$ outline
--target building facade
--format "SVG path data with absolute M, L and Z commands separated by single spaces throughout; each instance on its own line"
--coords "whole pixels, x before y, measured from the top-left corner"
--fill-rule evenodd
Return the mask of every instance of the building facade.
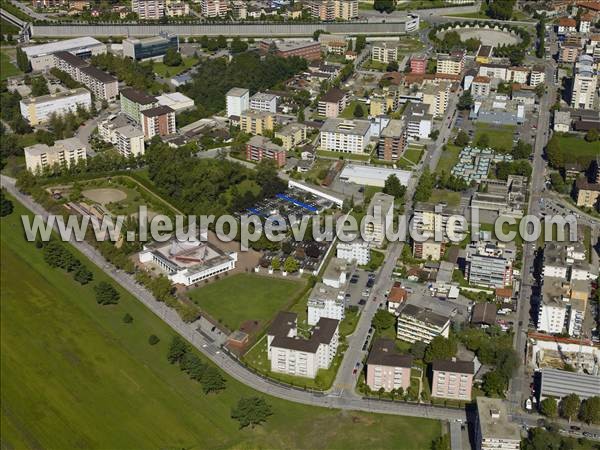
M 241 114 L 240 119 L 240 130 L 253 135 L 262 135 L 268 131 L 273 131 L 274 127 L 274 117 L 271 113 L 265 112 L 259 112 L 248 110 Z
M 276 113 L 277 111 L 277 96 L 272 94 L 258 92 L 250 98 L 250 109 L 257 111 L 263 111 L 267 112 Z
M 254 136 L 246 143 L 246 158 L 248 161 L 259 162 L 265 159 L 272 159 L 279 168 L 285 166 L 287 153 L 284 148 L 272 142 L 268 139 L 262 136 Z
M 92 104 L 91 93 L 87 90 L 83 88 L 77 88 L 75 89 L 37 97 L 26 98 L 20 101 L 20 111 L 22 116 L 29 124 L 33 126 L 47 122 L 52 114 L 63 115 L 69 113 L 76 113 L 78 106 L 90 110 Z
M 123 41 L 123 55 L 136 60 L 162 59 L 169 49 L 173 49 L 178 52 L 179 50 L 179 43 L 178 36 L 174 34 L 161 33 L 157 36 L 142 39 L 134 38 L 128 38 Z
M 136 13 L 140 20 L 158 20 L 164 16 L 165 16 L 165 0 L 132 0 L 131 5 L 132 12 Z
M 345 305 L 344 292 L 339 289 L 333 288 L 322 283 L 316 283 L 309 296 L 307 304 L 308 313 L 307 318 L 307 323 L 312 326 L 317 324 L 321 318 L 335 319 L 341 322 L 345 316 Z
M 346 153 L 363 153 L 369 143 L 371 132 L 371 126 L 369 121 L 361 120 L 328 119 L 321 128 L 320 133 L 320 147 L 325 150 Z
M 244 88 L 231 88 L 226 95 L 226 103 L 227 115 L 228 117 L 235 116 L 241 116 L 243 112 L 247 111 L 250 107 L 250 101 L 249 90 Z
M 121 112 L 135 122 L 140 124 L 142 120 L 141 113 L 142 111 L 156 107 L 158 103 L 156 98 L 136 89 L 130 88 L 126 88 L 120 91 L 120 100 Z
M 45 144 L 36 144 L 25 148 L 24 150 L 26 167 L 30 172 L 35 173 L 41 172 L 47 169 L 51 169 L 55 166 L 64 166 L 68 167 L 82 160 L 87 160 L 86 145 L 76 138 L 70 138 L 62 140 L 57 140 L 52 147 Z
M 412 357 L 409 355 L 403 355 L 399 353 L 393 340 L 387 339 L 378 339 L 373 345 L 368 357 L 367 362 L 366 384 L 372 391 L 377 392 L 382 388 L 386 393 L 401 388 L 406 391 L 410 386 L 410 379 L 412 363 Z
M 464 401 L 470 401 L 474 374 L 474 363 L 471 361 L 460 361 L 455 358 L 451 360 L 434 360 L 431 365 L 433 375 L 431 393 L 432 397 L 440 398 L 453 399 Z
M 347 96 L 346 92 L 338 88 L 334 87 L 321 97 L 318 103 L 318 111 L 319 115 L 329 118 L 337 118 L 340 113 L 347 107 Z
M 397 338 L 404 341 L 411 343 L 419 341 L 429 344 L 436 336 L 442 336 L 446 338 L 449 336 L 450 320 L 442 315 L 435 313 L 430 310 L 408 303 L 400 313 L 397 324 Z
M 161 105 L 159 106 L 141 111 L 142 120 L 141 121 L 142 130 L 146 139 L 150 139 L 155 136 L 165 136 L 177 133 L 176 132 L 176 126 L 175 111 L 170 107 Z

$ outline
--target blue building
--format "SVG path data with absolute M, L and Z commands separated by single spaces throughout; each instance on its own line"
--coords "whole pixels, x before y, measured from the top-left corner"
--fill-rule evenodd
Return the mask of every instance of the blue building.
M 169 48 L 173 48 L 177 51 L 179 51 L 179 45 L 178 36 L 166 33 L 159 33 L 161 35 L 143 39 L 128 38 L 123 41 L 123 55 L 136 60 L 161 59 L 165 54 Z

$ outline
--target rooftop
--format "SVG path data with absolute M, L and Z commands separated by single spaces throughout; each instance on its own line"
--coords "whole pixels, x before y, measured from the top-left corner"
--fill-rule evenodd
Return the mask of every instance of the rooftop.
M 281 335 L 275 335 L 271 343 L 271 347 L 278 347 L 315 354 L 321 344 L 330 344 L 333 337 L 338 328 L 339 322 L 338 320 L 321 317 L 313 329 L 311 337 L 308 340 L 300 337 L 289 337 Z
M 156 98 L 136 89 L 128 87 L 121 90 L 120 94 L 126 98 L 136 103 L 145 105 L 147 104 L 151 104 L 156 102 Z
M 83 73 L 101 82 L 106 83 L 118 82 L 117 78 L 91 65 L 86 65 L 88 66 L 81 67 L 80 70 Z
M 33 104 L 42 103 L 78 95 L 85 94 L 91 95 L 87 89 L 81 88 L 76 88 L 76 89 L 65 91 L 55 93 L 41 96 L 28 98 L 21 100 L 22 103 L 26 104 Z
M 443 316 L 432 311 L 415 305 L 407 304 L 401 313 L 401 316 L 407 317 L 411 317 L 419 321 L 439 327 L 443 327 L 448 323 L 449 319 Z
M 436 360 L 432 361 L 432 369 L 435 371 L 439 371 L 459 373 L 468 374 L 474 374 L 474 361 L 463 361 L 454 359 L 452 360 Z
M 476 303 L 473 307 L 472 314 L 471 323 L 478 324 L 484 324 L 491 325 L 495 324 L 497 310 L 495 304 L 491 303 Z
M 596 376 L 550 368 L 542 368 L 541 397 L 551 397 L 561 398 L 571 393 L 576 393 L 582 399 L 586 399 L 593 396 L 597 396 L 600 391 L 600 377 Z
M 84 67 L 88 65 L 86 61 L 81 58 L 66 51 L 59 51 L 54 53 L 55 57 L 60 59 L 75 67 Z
M 370 129 L 371 123 L 367 120 L 357 120 L 335 119 L 327 119 L 321 128 L 321 132 L 327 132 L 350 135 L 358 135 L 365 136 Z
M 100 46 L 104 45 L 98 40 L 88 36 L 89 37 L 81 37 L 72 39 L 62 40 L 54 42 L 38 45 L 26 47 L 23 47 L 23 50 L 29 58 L 55 53 L 61 51 L 65 51 L 74 50 L 85 47 Z
M 515 423 L 509 422 L 508 409 L 504 400 L 479 396 L 476 399 L 482 438 L 488 439 L 494 439 L 511 440 L 520 442 L 521 438 L 519 426 Z
M 367 365 L 377 365 L 393 367 L 411 368 L 413 359 L 412 356 L 400 354 L 393 340 L 389 339 L 377 339 L 374 343 L 367 359 Z
M 357 165 L 347 164 L 342 171 L 340 178 L 348 180 L 352 177 L 356 177 L 380 180 L 386 180 L 391 174 L 396 175 L 402 185 L 407 186 L 412 174 L 412 172 L 404 170 L 382 167 Z
M 156 107 L 151 108 L 141 111 L 141 114 L 147 117 L 156 117 L 166 115 L 164 114 L 174 113 L 174 110 L 170 107 L 165 105 L 161 105 Z
M 322 102 L 333 103 L 337 103 L 343 99 L 347 94 L 342 90 L 336 87 L 333 87 L 325 94 L 322 97 L 320 101 Z

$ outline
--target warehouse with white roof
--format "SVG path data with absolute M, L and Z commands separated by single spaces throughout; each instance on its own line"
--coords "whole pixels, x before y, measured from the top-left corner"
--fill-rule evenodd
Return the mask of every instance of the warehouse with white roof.
M 95 55 L 106 53 L 107 50 L 106 45 L 94 38 L 88 36 L 58 41 L 44 44 L 25 47 L 23 49 L 31 65 L 32 70 L 47 70 L 53 68 L 55 64 L 53 54 L 62 51 L 68 52 L 81 58 L 87 59 Z
M 411 172 L 404 170 L 383 167 L 379 167 L 347 164 L 340 175 L 340 180 L 346 182 L 369 186 L 384 187 L 385 182 L 390 175 L 395 175 L 403 186 L 408 186 L 411 176 Z

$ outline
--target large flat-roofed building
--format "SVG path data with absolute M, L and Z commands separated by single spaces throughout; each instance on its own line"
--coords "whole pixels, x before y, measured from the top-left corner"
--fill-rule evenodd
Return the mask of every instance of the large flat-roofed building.
M 423 139 L 427 139 L 431 133 L 433 122 L 433 116 L 428 113 L 429 109 L 429 106 L 425 104 L 418 104 L 410 103 L 407 107 L 405 111 L 406 131 L 407 139 L 411 141 Z
M 321 128 L 320 133 L 320 147 L 325 150 L 346 153 L 363 153 L 369 143 L 371 135 L 371 122 L 364 120 L 328 119 Z
M 310 61 L 313 60 L 321 60 L 321 46 L 319 42 L 311 41 L 266 40 L 259 41 L 259 50 L 264 54 L 269 53 L 272 49 L 276 55 L 285 58 L 295 56 L 304 58 Z
M 273 113 L 277 113 L 277 96 L 273 94 L 268 93 L 256 92 L 250 99 L 250 109 L 257 111 L 264 111 Z
M 142 130 L 131 125 L 128 125 L 115 129 L 114 133 L 116 137 L 116 144 L 115 146 L 121 155 L 125 157 L 135 157 L 143 155 L 145 153 L 144 134 Z
M 380 192 L 378 192 L 373 195 L 368 207 L 367 214 L 373 217 L 375 221 L 366 221 L 363 236 L 366 241 L 378 246 L 382 246 L 385 240 L 387 231 L 393 224 L 394 202 L 394 197 L 390 195 Z
M 384 64 L 388 64 L 392 62 L 398 61 L 398 42 L 390 42 L 384 41 L 382 42 L 377 42 L 373 44 L 371 52 L 371 59 Z
M 521 438 L 519 425 L 510 421 L 506 402 L 500 399 L 478 396 L 476 400 L 477 406 L 477 419 L 475 425 L 475 446 L 476 450 L 520 450 Z
M 75 89 L 42 96 L 24 99 L 20 101 L 20 110 L 22 117 L 32 125 L 36 125 L 47 122 L 52 114 L 63 115 L 71 112 L 75 112 L 79 106 L 89 110 L 91 107 L 91 95 L 89 91 L 83 88 L 77 88 Z
M 68 52 L 61 51 L 54 54 L 56 68 L 68 74 L 75 80 L 83 84 L 97 97 L 109 101 L 115 100 L 119 92 L 119 87 L 117 78 L 90 65 L 83 59 Z
M 339 289 L 328 286 L 322 283 L 316 283 L 308 298 L 307 307 L 308 312 L 307 321 L 308 325 L 316 325 L 322 317 L 326 318 L 335 319 L 341 322 L 345 316 L 345 306 L 344 291 Z
M 466 275 L 470 284 L 474 285 L 501 288 L 507 286 L 512 285 L 513 275 L 513 265 L 516 255 L 515 249 L 500 243 L 496 244 L 481 241 L 469 245 L 466 250 Z
M 572 81 L 571 90 L 571 100 L 570 104 L 572 108 L 589 109 L 595 109 L 596 101 L 598 86 L 598 72 L 594 69 L 593 64 L 590 60 L 589 55 L 584 55 L 579 58 Z
M 577 394 L 583 400 L 599 395 L 600 391 L 600 376 L 581 373 L 573 372 L 551 368 L 543 368 L 541 371 L 541 378 L 540 401 L 549 397 L 560 399 L 572 393 Z
M 246 133 L 254 135 L 262 135 L 269 131 L 273 131 L 275 122 L 273 114 L 268 112 L 247 110 L 240 115 L 240 130 Z
M 447 109 L 450 96 L 451 83 L 447 82 L 441 82 L 438 84 L 427 84 L 422 88 L 423 98 L 423 103 L 429 105 L 428 113 L 436 117 L 442 117 Z
M 278 167 L 283 167 L 286 162 L 286 157 L 287 153 L 284 148 L 270 141 L 269 139 L 262 136 L 254 136 L 246 143 L 246 158 L 248 161 L 259 162 L 265 159 L 272 159 Z
M 91 37 L 80 37 L 78 38 L 64 40 L 38 45 L 23 47 L 23 51 L 27 56 L 33 70 L 47 70 L 54 67 L 55 61 L 53 54 L 57 52 L 64 51 L 80 57 L 84 59 L 88 59 L 95 55 L 106 53 L 107 49 L 105 44 Z
M 143 249 L 139 254 L 139 261 L 143 264 L 159 268 L 173 283 L 188 286 L 234 269 L 237 261 L 237 252 L 226 253 L 206 242 L 192 238 L 186 241 L 175 238 L 170 241 L 144 245 Z
M 55 165 L 60 166 L 69 166 L 87 158 L 86 149 L 86 145 L 76 138 L 70 138 L 62 140 L 57 140 L 52 147 L 45 144 L 35 144 L 35 145 L 24 148 L 26 168 L 33 173 L 37 173 L 47 169 L 52 169 Z
M 141 121 L 142 130 L 146 139 L 150 139 L 155 136 L 166 136 L 176 133 L 176 124 L 175 111 L 168 106 L 161 106 L 163 105 L 141 111 L 142 120 Z
M 568 280 L 561 278 L 549 277 L 545 277 L 543 281 L 541 298 L 538 307 L 537 330 L 553 334 L 558 333 L 562 333 L 566 323 L 570 290 Z
M 194 100 L 179 92 L 167 92 L 157 97 L 158 105 L 168 106 L 173 109 L 177 113 L 186 110 L 194 108 Z
M 440 74 L 459 75 L 464 70 L 464 66 L 466 53 L 463 51 L 456 51 L 449 54 L 437 54 L 437 73 Z
M 290 123 L 279 130 L 275 132 L 275 137 L 282 140 L 282 147 L 287 151 L 291 150 L 296 147 L 303 143 L 307 138 L 307 134 L 308 128 L 306 125 L 299 123 Z
M 377 151 L 378 158 L 387 161 L 397 161 L 405 151 L 407 143 L 405 121 L 392 119 L 385 128 L 381 131 Z
M 244 88 L 238 88 L 236 87 L 229 90 L 226 95 L 226 101 L 227 117 L 235 116 L 240 117 L 242 113 L 248 110 L 250 106 L 250 101 L 249 90 Z
M 433 375 L 431 393 L 432 397 L 470 401 L 474 374 L 475 373 L 473 361 L 461 361 L 454 358 L 451 360 L 434 360 L 431 365 Z
M 337 351 L 339 340 L 339 320 L 321 317 L 312 330 L 310 338 L 306 339 L 298 336 L 297 329 L 297 316 L 293 313 L 279 313 L 267 332 L 267 356 L 271 364 L 271 371 L 274 372 L 310 378 L 316 378 L 319 369 L 329 369 Z
M 367 366 L 366 383 L 372 391 L 376 392 L 383 388 L 386 393 L 401 388 L 405 390 L 410 387 L 410 377 L 413 358 L 409 355 L 400 354 L 393 340 L 389 339 L 378 339 L 373 345 L 367 360 Z
M 179 43 L 177 35 L 165 33 L 160 33 L 160 35 L 143 39 L 133 38 L 128 38 L 123 41 L 123 55 L 136 60 L 162 59 L 168 49 L 172 48 L 179 52 Z
M 165 16 L 165 0 L 132 0 L 131 5 L 132 12 L 136 13 L 140 20 L 158 20 L 164 16 Z
M 369 186 L 384 187 L 386 179 L 390 176 L 395 175 L 403 186 L 408 186 L 412 173 L 409 171 L 383 167 L 369 166 L 365 166 L 349 164 L 345 166 L 340 175 L 340 180 L 346 182 L 354 183 L 360 185 Z
M 344 260 L 348 262 L 355 262 L 359 265 L 367 265 L 370 260 L 370 244 L 367 242 L 357 237 L 350 242 L 338 242 L 336 249 L 336 257 Z
M 142 118 L 141 113 L 142 111 L 156 107 L 158 103 L 156 98 L 133 88 L 126 88 L 121 90 L 120 95 L 121 112 L 137 123 L 141 123 Z
M 442 336 L 446 338 L 449 337 L 450 319 L 427 309 L 411 304 L 407 304 L 401 312 L 398 318 L 397 329 L 397 338 L 404 341 L 411 343 L 419 341 L 429 344 L 436 336 Z

